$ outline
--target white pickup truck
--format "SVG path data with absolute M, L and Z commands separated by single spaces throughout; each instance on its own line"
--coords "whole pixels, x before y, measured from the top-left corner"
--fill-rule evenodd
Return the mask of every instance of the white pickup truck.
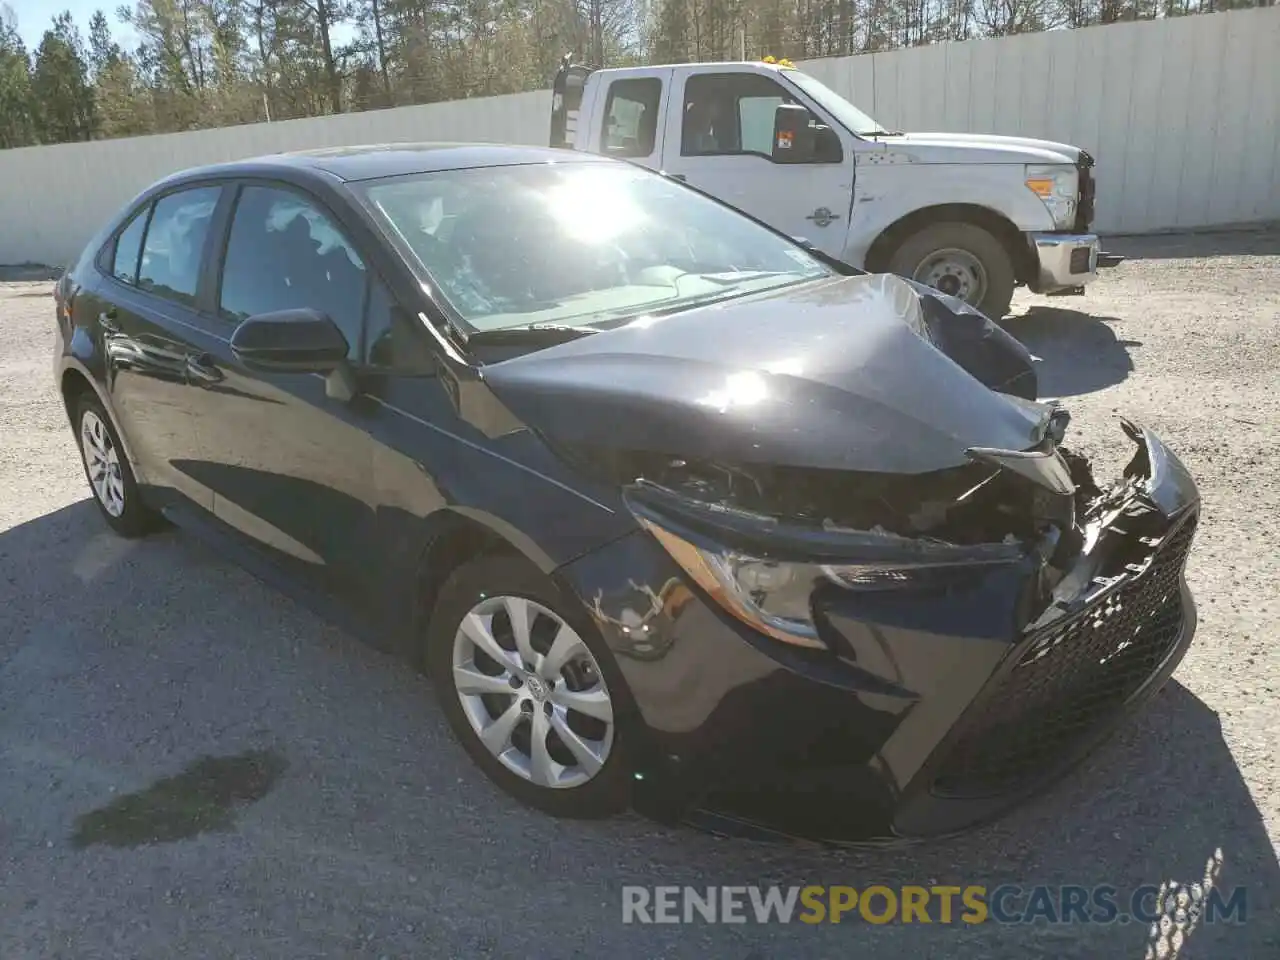
M 1093 159 L 1081 148 L 1042 140 L 965 134 L 892 133 L 822 83 L 785 62 L 725 62 L 594 70 L 573 64 L 567 56 L 554 82 L 551 145 L 628 159 L 689 183 L 836 258 L 864 269 L 902 274 L 964 299 L 998 320 L 1007 313 L 1014 288 L 1021 283 L 1042 294 L 1080 293 L 1099 270 L 1120 260 L 1101 253 L 1098 237 L 1089 231 L 1094 205 Z

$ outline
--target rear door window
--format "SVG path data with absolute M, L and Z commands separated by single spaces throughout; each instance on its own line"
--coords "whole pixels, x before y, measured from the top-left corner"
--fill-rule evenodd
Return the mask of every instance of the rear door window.
M 662 87 L 661 80 L 655 77 L 615 80 L 609 88 L 605 111 L 605 119 L 601 147 L 603 153 L 610 156 L 635 158 L 651 156 L 655 148 Z
M 221 190 L 217 185 L 179 191 L 165 196 L 156 201 L 143 245 L 137 285 L 151 293 L 194 306 L 205 243 Z

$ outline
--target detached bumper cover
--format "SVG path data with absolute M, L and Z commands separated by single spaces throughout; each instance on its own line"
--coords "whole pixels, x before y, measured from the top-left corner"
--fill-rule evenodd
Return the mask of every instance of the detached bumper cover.
M 1083 286 L 1096 279 L 1101 249 L 1100 238 L 1092 234 L 1031 233 L 1029 238 L 1038 262 L 1037 276 L 1032 288 L 1036 293 L 1047 293 Z
M 977 574 L 965 589 L 851 595 L 814 607 L 842 653 L 816 655 L 755 635 L 691 589 L 648 535 L 633 535 L 563 570 L 572 587 L 594 611 L 635 698 L 636 807 L 652 816 L 736 835 L 797 837 L 824 842 L 880 842 L 952 833 L 991 818 L 1062 775 L 1163 684 L 1182 658 L 1195 630 L 1195 609 L 1182 574 L 1197 522 L 1199 495 L 1184 468 L 1151 432 L 1125 425 L 1139 447 L 1127 471 L 1131 492 L 1126 509 L 1107 516 L 1046 609 L 1027 609 L 1037 573 L 1031 566 Z

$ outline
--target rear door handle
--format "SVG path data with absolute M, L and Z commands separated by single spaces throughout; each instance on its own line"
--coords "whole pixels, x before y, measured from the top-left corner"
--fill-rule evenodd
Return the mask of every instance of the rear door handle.
M 683 174 L 677 174 L 669 174 L 670 178 L 683 182 L 687 182 L 687 176 Z
M 120 333 L 120 328 L 118 323 L 116 310 L 113 308 L 99 313 L 98 318 L 99 327 L 106 333 L 112 335 Z
M 195 356 L 188 356 L 185 364 L 187 373 L 193 382 L 200 384 L 216 383 L 224 379 L 224 376 L 210 355 L 206 353 Z

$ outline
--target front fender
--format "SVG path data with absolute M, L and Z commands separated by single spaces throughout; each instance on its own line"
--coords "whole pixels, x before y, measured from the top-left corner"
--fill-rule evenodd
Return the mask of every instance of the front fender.
M 1020 232 L 1051 231 L 1056 228 L 1043 202 L 1023 184 L 1023 166 L 1019 164 L 954 165 L 914 163 L 904 159 L 900 162 L 869 161 L 866 154 L 859 154 L 850 229 L 843 259 L 862 267 L 873 244 L 887 230 L 907 217 L 929 209 L 960 205 L 980 208 L 1005 220 Z

